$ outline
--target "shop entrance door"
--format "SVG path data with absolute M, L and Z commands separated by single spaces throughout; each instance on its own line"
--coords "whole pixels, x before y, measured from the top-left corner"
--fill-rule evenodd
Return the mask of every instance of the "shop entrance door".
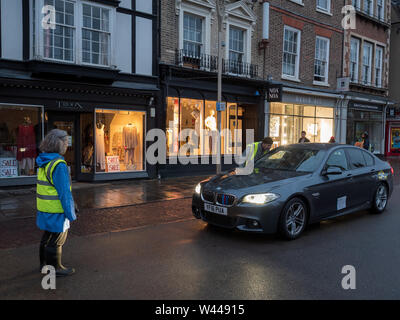
M 259 137 L 258 126 L 259 116 L 257 112 L 257 105 L 241 105 L 242 109 L 244 107 L 246 111 L 245 112 L 243 119 L 243 134 L 244 140 L 246 140 L 246 129 L 250 129 L 254 130 L 254 142 L 255 142 L 259 141 Z M 245 141 L 244 147 L 245 148 L 247 144 L 251 143 L 253 141 Z
M 72 113 L 60 113 L 56 112 L 52 113 L 48 112 L 48 130 L 57 129 L 66 131 L 68 135 L 68 148 L 64 156 L 65 159 L 70 169 L 72 178 L 75 179 L 77 171 L 77 146 L 76 144 L 78 140 L 76 139 L 77 125 L 77 115 Z

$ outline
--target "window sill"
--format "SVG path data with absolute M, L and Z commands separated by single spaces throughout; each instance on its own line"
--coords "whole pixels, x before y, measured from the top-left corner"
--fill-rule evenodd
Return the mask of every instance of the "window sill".
M 313 85 L 326 87 L 330 87 L 329 83 L 316 81 L 313 81 Z
M 299 2 L 301 1 L 292 0 L 288 0 L 291 2 L 295 3 L 296 4 L 304 7 L 304 2 L 303 1 Z
M 317 7 L 316 10 L 318 12 L 329 16 L 333 16 L 333 14 L 329 11 L 324 10 Z
M 295 77 L 285 76 L 287 75 L 282 75 L 281 78 L 282 80 L 286 80 L 300 83 L 301 82 L 299 78 Z

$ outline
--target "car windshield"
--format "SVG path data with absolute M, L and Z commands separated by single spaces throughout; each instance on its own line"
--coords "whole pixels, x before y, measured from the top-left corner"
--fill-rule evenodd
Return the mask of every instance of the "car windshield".
M 314 172 L 318 167 L 321 163 L 323 157 L 324 151 L 310 148 L 296 148 L 278 147 L 265 155 L 265 156 L 257 161 L 254 166 L 255 168 L 264 169 L 272 169 L 293 171 L 300 172 Z

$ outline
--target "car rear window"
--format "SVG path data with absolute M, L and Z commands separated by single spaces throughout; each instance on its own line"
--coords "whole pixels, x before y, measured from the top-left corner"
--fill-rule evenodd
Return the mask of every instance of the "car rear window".
M 348 148 L 347 151 L 350 164 L 352 169 L 354 169 L 366 167 L 366 162 L 364 159 L 362 150 L 358 148 Z

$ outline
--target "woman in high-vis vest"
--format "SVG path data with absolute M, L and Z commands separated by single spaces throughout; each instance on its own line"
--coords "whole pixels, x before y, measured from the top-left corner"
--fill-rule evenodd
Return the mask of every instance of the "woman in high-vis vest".
M 40 271 L 46 265 L 50 265 L 54 267 L 56 271 L 56 276 L 65 276 L 73 274 L 76 271 L 72 268 L 67 268 L 62 265 L 62 247 L 66 240 L 70 222 L 76 220 L 75 207 L 71 191 L 71 183 L 70 176 L 67 164 L 62 156 L 66 151 L 68 147 L 68 136 L 65 131 L 57 129 L 52 129 L 46 136 L 40 145 L 41 152 L 36 161 L 38 166 L 37 187 L 37 225 L 39 229 L 44 231 L 41 241 L 39 253 L 40 259 Z

